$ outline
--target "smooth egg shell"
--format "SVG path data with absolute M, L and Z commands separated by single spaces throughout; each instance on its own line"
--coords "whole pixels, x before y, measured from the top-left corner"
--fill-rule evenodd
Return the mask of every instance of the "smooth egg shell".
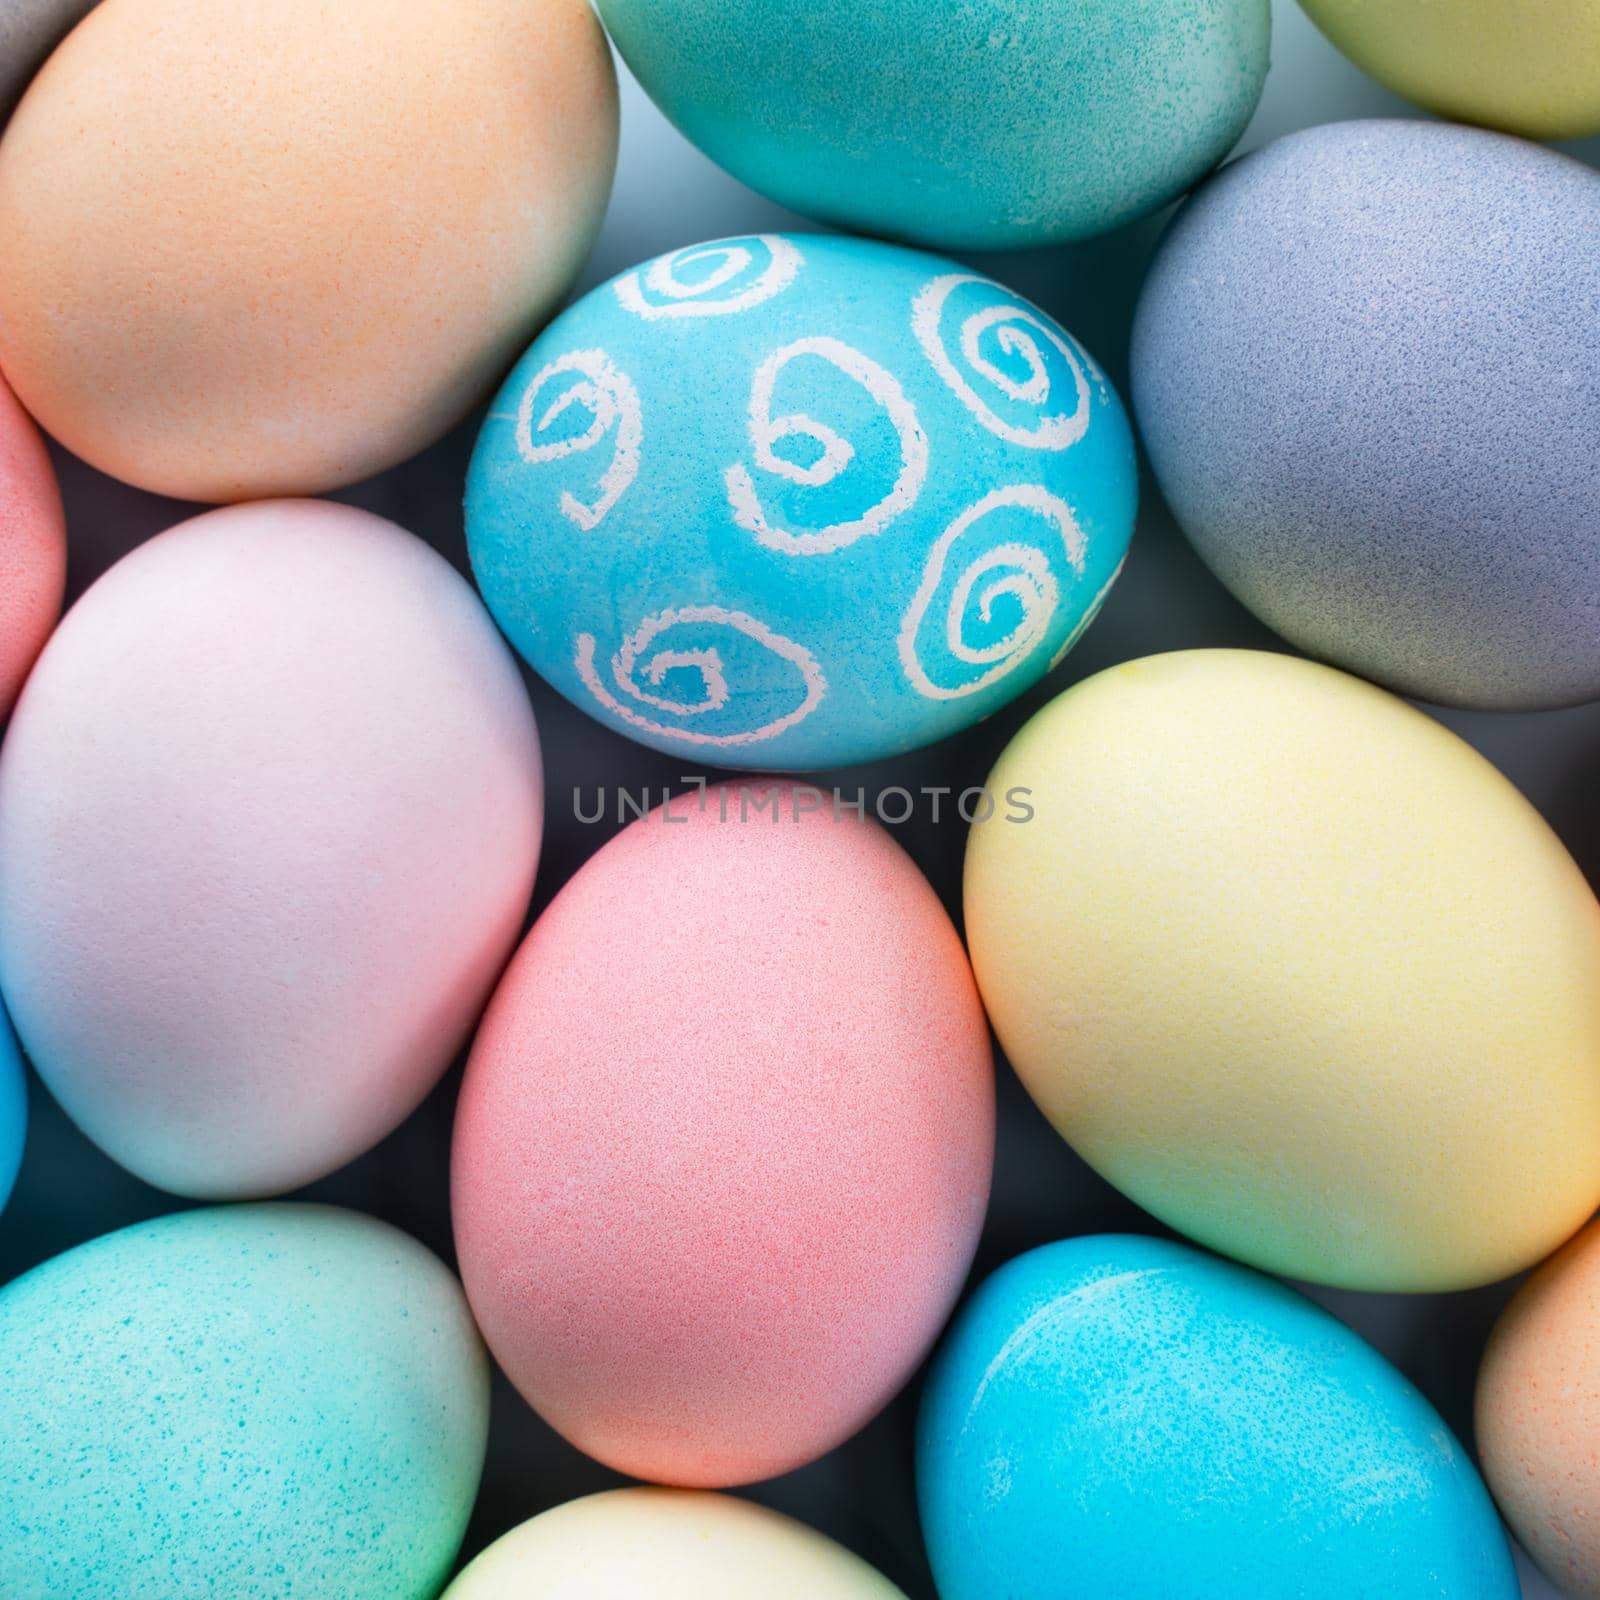
M 0 377 L 0 724 L 7 718 L 28 671 L 59 615 L 66 578 L 66 535 L 63 508 L 54 472 L 41 437 Z
M 180 1193 L 221 1199 L 281 1192 L 323 1175 L 372 1145 L 412 1111 L 461 1046 L 520 932 L 534 876 L 542 823 L 542 777 L 533 716 L 513 660 L 466 582 L 422 542 L 366 512 L 319 502 L 280 502 L 216 511 L 157 537 L 112 568 L 71 611 L 34 670 L 0 755 L 0 984 L 39 1075 L 88 1135 L 141 1178 Z

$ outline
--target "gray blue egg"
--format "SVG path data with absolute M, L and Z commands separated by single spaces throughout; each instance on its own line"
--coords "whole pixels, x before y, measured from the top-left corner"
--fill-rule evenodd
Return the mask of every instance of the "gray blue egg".
M 1137 312 L 1133 344 L 1134 405 L 1154 469 L 1176 518 L 1217 576 L 1266 623 L 1303 650 L 1426 700 L 1485 709 L 1541 709 L 1600 697 L 1600 174 L 1571 158 L 1500 134 L 1440 124 L 1379 119 L 1296 132 L 1224 170 L 1177 215 L 1159 250 Z
M 10 1600 L 187 1600 L 200 1595 L 255 1600 L 432 1600 L 450 1572 L 473 1502 L 486 1448 L 487 1363 L 457 1282 L 425 1248 L 386 1224 L 348 1212 L 304 1205 L 247 1205 L 183 1213 L 108 1235 L 48 1262 L 0 1291 L 0 1593 Z
M 1243 1595 L 1323 1600 L 1516 1600 L 1519 1592 L 1509 1550 L 1486 1490 L 1461 1446 L 1424 1398 L 1357 1335 L 1299 1294 L 1270 1279 L 1174 1242 L 1102 1235 L 1048 1245 L 1016 1259 L 984 1281 L 956 1321 L 931 1369 L 920 1416 L 916 1471 L 924 1531 L 941 1600 L 1077 1600 L 1092 1594 L 1131 1600 L 1235 1600 Z
M 885 758 L 938 740 L 992 713 L 1040 679 L 1071 648 L 1107 594 L 1127 551 L 1138 497 L 1131 433 L 1118 396 L 1091 356 L 1047 315 L 999 284 L 936 257 L 858 239 L 765 235 L 696 246 L 646 264 L 593 291 L 541 334 L 490 410 L 468 475 L 467 530 L 475 576 L 495 617 L 529 664 L 579 707 L 640 743 L 716 765 L 797 771 Z
M 4 1208 L 13 1188 L 21 1162 L 27 1127 L 27 1095 L 25 1077 L 18 1042 L 2 1003 L 0 1003 L 0 1209 Z

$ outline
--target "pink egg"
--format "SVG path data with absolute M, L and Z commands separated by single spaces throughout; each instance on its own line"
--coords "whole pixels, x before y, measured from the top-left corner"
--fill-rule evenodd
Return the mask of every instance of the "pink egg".
M 373 1144 L 413 1109 L 459 1050 L 519 933 L 531 890 L 543 818 L 538 738 L 520 675 L 471 588 L 439 555 L 392 524 L 341 505 L 280 501 L 212 512 L 157 537 L 120 562 L 72 609 L 39 659 L 0 753 L 0 986 L 41 1077 L 91 1139 L 143 1179 L 187 1196 L 228 1198 L 278 1193 L 326 1174 Z
M 988 1196 L 994 1137 L 993 1074 L 987 1030 L 963 948 L 934 892 L 885 831 L 848 813 L 805 812 L 806 790 L 739 787 L 683 797 L 624 831 L 581 869 L 535 926 L 498 989 L 473 1050 L 457 1113 L 453 1166 L 454 1225 L 468 1295 L 491 1348 L 526 1399 L 569 1440 L 614 1468 L 649 1480 L 695 1487 L 732 1486 L 784 1472 L 819 1456 L 862 1427 L 911 1376 L 949 1312 L 970 1264 Z
M 4 381 L 0 377 L 0 722 L 9 714 L 28 671 L 59 613 L 65 581 L 66 549 L 63 509 L 54 473 L 41 438 Z

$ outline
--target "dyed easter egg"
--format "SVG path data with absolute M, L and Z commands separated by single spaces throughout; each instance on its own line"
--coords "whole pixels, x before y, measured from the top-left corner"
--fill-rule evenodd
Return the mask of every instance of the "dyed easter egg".
M 1138 416 L 1155 471 L 1176 518 L 1217 576 L 1262 620 L 1302 649 L 1426 699 L 1487 709 L 1532 709 L 1600 696 L 1600 318 L 1575 308 L 1600 308 L 1600 173 L 1567 157 L 1484 131 L 1404 121 L 1361 121 L 1297 132 L 1227 169 L 1188 205 L 1168 230 L 1142 295 L 1133 332 L 1133 385 Z M 1441 7 L 1441 23 L 1464 35 L 1458 7 Z
M 468 478 L 467 519 L 473 566 L 492 611 L 525 658 L 567 698 L 621 733 L 665 751 L 730 766 L 796 771 L 891 756 L 948 735 L 993 712 L 1039 679 L 1072 645 L 1103 599 L 1128 548 L 1137 497 L 1133 444 L 1120 401 L 1092 359 L 1056 323 L 1000 285 L 934 258 L 876 243 L 818 236 L 765 236 L 714 243 L 658 259 L 599 288 L 553 323 L 517 368 L 487 420 Z
M 862 1427 L 907 1380 L 936 1337 L 968 1270 L 988 1198 L 994 1127 L 992 1063 L 985 1022 L 961 944 L 932 889 L 888 834 L 806 789 L 729 787 L 683 796 L 616 836 L 575 876 L 535 926 L 495 995 L 473 1049 L 456 1112 L 451 1201 L 462 1273 L 479 1324 L 506 1374 L 541 1415 L 579 1448 L 631 1476 L 700 1489 L 774 1476 L 819 1456 Z
M 1476 1411 L 1477 1442 L 1489 1484 L 1520 1542 L 1563 1594 L 1581 1600 L 1600 1598 L 1600 1465 L 1594 1446 L 1600 1431 L 1600 1224 L 1592 1224 L 1535 1272 L 1503 1313 L 1489 1341 L 1479 1378 Z
M 0 1456 L 0 1592 L 17 1599 L 226 1595 L 229 1600 L 432 1600 L 448 1575 L 467 1524 L 484 1459 L 488 1418 L 488 1366 L 457 1282 L 433 1255 L 394 1227 L 354 1213 L 316 1206 L 256 1205 L 192 1211 L 128 1228 L 67 1252 L 0 1290 L 0 1436 L 7 1442 Z
M 39 1075 L 92 1140 L 143 1179 L 179 1193 L 227 1199 L 280 1192 L 320 1177 L 370 1147 L 413 1109 L 457 1053 L 523 927 L 543 823 L 537 730 L 514 662 L 470 588 L 434 551 L 388 522 L 341 505 L 283 501 L 217 511 L 156 537 L 119 563 L 74 607 L 39 661 L 0 754 L 0 984 Z
M 274 0 L 103 0 L 57 53 L 0 140 L 0 362 L 25 405 L 49 432 L 100 469 L 145 488 L 194 500 L 229 501 L 320 491 L 377 473 L 430 444 L 480 401 L 560 300 L 588 252 L 607 199 L 618 133 L 615 82 L 602 34 L 585 0 Z
M 1453 0 L 1446 6 L 1434 0 L 1386 0 L 1379 6 L 1364 0 L 1300 0 L 1306 12 L 1329 39 L 1360 68 L 1403 97 L 1454 121 L 1478 123 L 1539 139 L 1569 139 L 1600 132 L 1600 11 L 1588 0 Z
M 0 0 L 0 125 L 4 124 L 31 79 L 61 38 L 91 9 L 96 0 Z
M 848 1551 L 826 1537 L 778 1513 L 729 1496 L 673 1489 L 631 1488 L 593 1495 L 555 1508 L 519 1526 L 484 1551 L 446 1592 L 445 1600 L 629 1600 L 648 1594 L 655 1600 L 904 1600 L 901 1591 Z
M 620 51 L 651 97 L 691 140 L 744 183 L 793 210 L 856 230 L 957 249 L 1015 249 L 1093 235 L 1160 208 L 1217 164 L 1241 134 L 1260 96 L 1269 62 L 1269 0 L 1113 0 L 1109 5 L 1017 5 L 1014 0 L 858 0 L 800 16 L 786 0 L 598 0 L 598 8 Z
M 0 376 L 0 723 L 7 717 L 29 669 L 59 615 L 65 583 L 66 555 L 64 512 L 54 472 L 40 436 Z
M 1131 1236 L 1096 1236 L 1052 1244 L 1019 1257 L 988 1278 L 962 1311 L 931 1369 L 920 1418 L 916 1468 L 923 1526 L 941 1600 L 1075 1600 L 1094 1593 L 1141 1600 L 1171 1597 L 1295 1596 L 1299 1600 L 1516 1600 L 1520 1592 L 1503 1532 L 1468 1456 L 1427 1401 L 1371 1347 L 1333 1317 L 1284 1285 L 1175 1243 Z
M 977 979 L 1001 1043 L 1044 1114 L 1094 1168 L 1134 1200 L 1198 1241 L 1283 1275 L 1364 1290 L 1433 1291 L 1483 1284 L 1529 1266 L 1570 1235 L 1600 1202 L 1600 906 L 1565 848 L 1513 786 L 1456 735 L 1378 688 L 1311 662 L 1264 653 L 1212 649 L 1153 657 L 1101 673 L 1048 704 L 1010 743 L 989 782 L 996 792 L 1026 788 L 1034 820 L 974 828 L 966 862 L 966 925 Z
M 22 1063 L 16 1040 L 3 1006 L 0 1004 L 0 1210 L 10 1196 L 21 1162 L 27 1126 L 27 1093 Z

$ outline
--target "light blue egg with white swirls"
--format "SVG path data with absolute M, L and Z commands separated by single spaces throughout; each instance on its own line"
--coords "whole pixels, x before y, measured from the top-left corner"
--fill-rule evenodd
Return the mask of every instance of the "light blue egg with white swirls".
M 890 757 L 951 735 L 994 712 L 1039 680 L 1073 645 L 1106 596 L 1127 552 L 1138 498 L 1133 441 L 1121 402 L 1092 357 L 1044 313 L 1000 285 L 936 257 L 873 242 L 820 236 L 758 236 L 696 246 L 644 265 L 593 291 L 545 330 L 506 384 L 483 428 L 468 480 L 467 529 L 475 575 L 496 618 L 528 663 L 576 705 L 631 739 L 711 765 L 796 772 Z

